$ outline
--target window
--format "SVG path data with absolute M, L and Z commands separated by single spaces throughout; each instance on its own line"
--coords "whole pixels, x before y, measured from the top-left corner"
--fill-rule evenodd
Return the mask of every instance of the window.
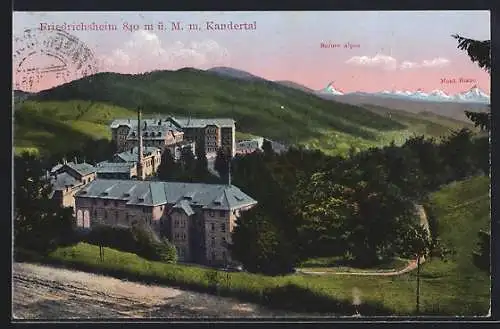
M 223 237 L 221 242 L 221 246 L 224 247 L 228 246 L 227 245 L 227 242 L 225 237 Z
M 212 237 L 211 240 L 211 246 L 214 247 L 215 247 L 216 241 L 215 242 L 215 237 Z
M 180 221 L 176 220 L 174 222 L 174 227 L 177 228 L 179 227 L 179 222 Z
M 209 211 L 209 215 L 210 217 L 214 217 L 215 215 L 214 211 Z
M 178 240 L 179 238 L 179 233 L 175 233 L 175 239 Z
M 107 219 L 108 217 L 108 212 L 106 209 L 104 212 L 104 219 Z
M 222 253 L 222 256 L 225 262 L 227 259 L 226 253 L 224 250 Z
M 182 240 L 186 240 L 186 234 L 184 233 L 182 233 Z
M 211 255 L 211 260 L 215 260 L 216 259 L 216 255 L 215 252 L 212 252 Z
M 183 228 L 185 227 L 185 222 L 186 221 L 182 220 L 180 222 L 180 227 Z
M 211 223 L 211 231 L 215 231 L 215 224 L 213 223 Z
M 225 223 L 223 223 L 220 225 L 221 231 L 221 232 L 225 233 L 226 231 L 226 227 Z
M 219 212 L 219 216 L 221 217 L 225 217 L 226 213 L 226 212 L 222 210 L 220 211 Z

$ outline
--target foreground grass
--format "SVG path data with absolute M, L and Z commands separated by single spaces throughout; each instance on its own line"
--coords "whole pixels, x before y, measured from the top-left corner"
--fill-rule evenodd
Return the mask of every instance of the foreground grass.
M 360 314 L 365 315 L 415 315 L 416 272 L 395 276 L 374 276 L 364 277 L 356 276 L 302 275 L 298 274 L 274 277 L 245 273 L 231 273 L 217 272 L 219 288 L 217 292 L 207 274 L 210 270 L 193 266 L 168 264 L 145 260 L 136 255 L 105 248 L 105 261 L 100 263 L 98 246 L 82 243 L 72 246 L 59 248 L 44 258 L 30 261 L 66 266 L 72 268 L 105 274 L 125 279 L 165 285 L 235 297 L 245 301 L 259 303 L 271 307 L 300 312 L 309 312 L 342 315 L 351 315 L 355 312 L 352 304 L 355 290 L 361 299 Z M 421 271 L 421 315 L 486 316 L 490 303 L 490 277 L 472 265 L 472 252 L 478 239 L 477 232 L 489 226 L 489 178 L 477 177 L 469 180 L 448 185 L 432 195 L 430 205 L 437 216 L 441 238 L 456 250 L 456 255 L 446 262 L 432 259 L 423 264 Z

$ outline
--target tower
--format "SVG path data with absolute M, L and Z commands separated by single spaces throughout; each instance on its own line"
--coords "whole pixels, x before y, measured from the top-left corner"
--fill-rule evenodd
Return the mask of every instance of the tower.
M 138 129 L 138 152 L 137 173 L 137 179 L 142 180 L 146 179 L 145 178 L 143 164 L 143 138 L 141 128 L 141 109 L 142 108 L 138 107 L 137 111 L 138 121 L 137 119 Z

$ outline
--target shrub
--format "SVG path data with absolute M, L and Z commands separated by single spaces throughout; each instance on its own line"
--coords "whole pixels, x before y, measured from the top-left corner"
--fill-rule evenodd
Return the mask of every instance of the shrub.
M 175 247 L 166 239 L 160 239 L 149 226 L 135 225 L 130 228 L 124 227 L 118 227 L 106 225 L 100 225 L 95 227 L 86 235 L 81 240 L 85 242 L 96 245 L 100 245 L 122 251 L 134 253 L 140 256 L 150 260 L 174 263 L 177 261 L 177 253 Z

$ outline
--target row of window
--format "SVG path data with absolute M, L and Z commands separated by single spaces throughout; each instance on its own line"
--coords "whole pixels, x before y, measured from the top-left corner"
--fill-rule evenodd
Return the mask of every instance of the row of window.
M 176 232 L 174 235 L 174 239 L 178 241 L 186 241 L 187 238 L 186 233 L 182 232 L 183 233 Z
M 225 217 L 226 215 L 226 211 L 222 210 L 219 211 L 219 216 L 221 217 Z M 211 217 L 215 217 L 215 211 L 211 210 L 210 212 L 209 210 L 209 216 Z
M 227 241 L 225 237 L 222 237 L 222 239 L 220 245 L 225 248 L 226 246 L 227 248 Z M 211 247 L 215 247 L 216 245 L 216 239 L 213 235 L 211 238 Z
M 180 228 L 178 227 L 184 228 L 186 224 L 186 221 L 182 220 L 175 220 L 174 223 L 174 227 L 176 228 Z
M 226 225 L 225 223 L 221 223 L 220 226 L 220 231 L 223 233 L 227 232 L 226 231 Z M 215 232 L 215 223 L 210 223 L 210 230 L 211 232 Z
M 217 259 L 216 256 L 216 252 L 212 251 L 211 254 L 211 258 L 208 260 L 212 261 L 215 261 Z M 222 257 L 223 261 L 227 261 L 227 255 L 226 251 L 223 251 L 222 253 Z

